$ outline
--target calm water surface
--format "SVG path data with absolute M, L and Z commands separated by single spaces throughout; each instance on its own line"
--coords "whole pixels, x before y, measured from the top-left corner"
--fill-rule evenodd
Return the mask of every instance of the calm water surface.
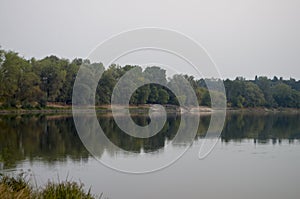
M 46 183 L 50 179 L 57 180 L 59 175 L 60 180 L 65 179 L 79 180 L 92 189 L 93 193 L 103 193 L 106 197 L 115 199 L 134 198 L 170 198 L 174 199 L 189 198 L 264 198 L 269 199 L 300 198 L 300 114 L 245 114 L 228 114 L 225 126 L 220 139 L 211 154 L 203 160 L 198 160 L 198 153 L 210 120 L 210 116 L 202 116 L 195 142 L 183 157 L 169 167 L 153 173 L 136 175 L 121 173 L 104 166 L 92 157 L 82 144 L 77 134 L 71 115 L 0 115 L 0 169 L 9 172 L 30 169 L 34 176 L 34 180 L 40 185 Z M 180 115 L 169 115 L 165 126 L 159 133 L 148 139 L 133 138 L 122 132 L 115 123 L 112 117 L 106 116 L 99 116 L 98 120 L 106 135 L 111 141 L 122 149 L 136 153 L 151 153 L 156 157 L 156 161 L 160 161 L 162 157 L 155 153 L 158 149 L 163 149 L 174 137 L 181 121 Z M 104 145 L 100 150 L 102 156 L 109 156 L 115 158 L 121 158 L 132 159 L 132 164 L 135 164 L 134 157 L 115 151 Z M 148 117 L 140 115 L 132 117 L 136 123 L 143 126 L 150 122 Z M 189 144 L 179 139 L 178 143 L 169 146 L 174 152 Z

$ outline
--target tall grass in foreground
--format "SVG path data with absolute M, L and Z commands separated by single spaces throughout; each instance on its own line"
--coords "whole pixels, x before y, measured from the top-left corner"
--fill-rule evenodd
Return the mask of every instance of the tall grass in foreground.
M 11 177 L 1 174 L 0 179 L 0 198 L 7 199 L 18 198 L 22 199 L 33 198 L 34 194 L 34 192 L 31 186 L 29 186 L 29 182 L 24 179 L 23 174 L 20 174 L 15 177 Z
M 84 192 L 84 184 L 80 183 L 68 181 L 68 180 L 56 183 L 50 181 L 43 187 L 38 188 L 34 188 L 27 179 L 23 172 L 14 177 L 0 174 L 0 199 L 11 199 L 15 198 L 22 199 L 93 199 L 97 198 L 101 199 L 102 195 L 97 197 L 97 196 L 91 194 L 89 190 Z

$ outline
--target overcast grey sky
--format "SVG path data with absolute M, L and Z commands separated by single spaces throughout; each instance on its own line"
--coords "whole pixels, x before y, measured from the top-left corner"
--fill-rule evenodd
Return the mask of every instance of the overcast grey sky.
M 205 47 L 219 68 L 223 76 L 231 78 L 238 76 L 242 76 L 253 79 L 255 75 L 280 76 L 287 78 L 292 77 L 300 79 L 300 0 L 194 0 L 181 0 L 177 1 L 169 0 L 118 0 L 59 0 L 18 0 L 1 0 L 0 9 L 0 45 L 5 49 L 15 50 L 27 58 L 34 57 L 40 58 L 52 54 L 71 59 L 75 57 L 87 57 L 90 51 L 99 43 L 113 35 L 126 30 L 143 27 L 157 27 L 173 29 L 183 33 L 193 38 Z

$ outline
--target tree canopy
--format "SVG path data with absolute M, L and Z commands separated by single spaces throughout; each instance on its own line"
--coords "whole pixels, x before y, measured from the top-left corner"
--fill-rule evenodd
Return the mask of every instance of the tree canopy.
M 211 106 L 211 95 L 217 96 L 220 101 L 226 98 L 228 107 L 236 107 L 240 108 L 253 107 L 272 107 L 276 108 L 281 107 L 300 108 L 300 82 L 292 78 L 285 80 L 276 76 L 271 79 L 266 77 L 257 77 L 253 80 L 246 80 L 245 78 L 239 77 L 234 80 L 206 79 L 196 79 L 192 76 L 182 74 L 171 77 L 166 77 L 166 71 L 160 67 L 154 66 L 149 67 L 144 70 L 139 66 L 127 65 L 123 67 L 114 64 L 105 69 L 101 63 L 91 63 L 96 67 L 100 68 L 104 71 L 96 89 L 96 105 L 110 104 L 113 90 L 120 79 L 126 72 L 134 68 L 138 70 L 139 75 L 138 80 L 141 83 L 146 82 L 150 79 L 154 79 L 167 85 L 174 85 L 174 82 L 179 82 L 185 79 L 191 86 L 194 90 L 198 100 L 199 105 L 207 106 Z M 72 100 L 73 85 L 78 71 L 81 65 L 87 64 L 91 64 L 89 60 L 85 60 L 78 58 L 71 61 L 51 55 L 39 60 L 33 58 L 28 60 L 11 51 L 7 51 L 0 49 L 0 106 L 5 107 L 15 107 L 19 108 L 42 107 L 51 102 L 70 104 Z M 179 95 L 175 96 L 173 92 L 166 87 L 158 84 L 146 84 L 135 91 L 132 95 L 130 101 L 131 104 L 169 104 L 178 105 L 178 101 L 188 103 L 189 99 L 183 92 L 186 88 L 185 84 L 178 83 L 172 87 Z M 214 82 L 218 84 L 218 81 L 223 81 L 226 90 L 226 97 L 217 88 L 214 88 Z M 82 85 L 83 96 L 89 85 Z M 209 92 L 206 85 L 208 81 L 212 90 Z M 133 84 L 138 82 L 128 82 L 128 84 Z M 121 88 L 125 90 L 128 88 Z

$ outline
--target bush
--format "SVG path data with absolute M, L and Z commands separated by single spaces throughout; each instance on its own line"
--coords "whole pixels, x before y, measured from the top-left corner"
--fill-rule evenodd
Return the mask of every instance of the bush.
M 19 198 L 20 199 L 41 199 L 39 198 L 46 199 L 92 199 L 97 198 L 90 193 L 90 188 L 87 193 L 84 189 L 84 185 L 81 183 L 65 181 L 58 183 L 50 182 L 44 187 L 34 189 L 30 184 L 24 172 L 20 174 L 15 177 L 4 175 L 0 173 L 0 198 L 3 199 Z M 102 195 L 99 197 L 100 199 Z
M 48 182 L 48 183 L 44 189 L 40 191 L 39 196 L 39 198 L 48 199 L 62 198 L 69 199 L 67 198 L 78 199 L 93 199 L 94 197 L 90 194 L 90 190 L 86 193 L 83 189 L 83 184 L 79 184 L 75 182 L 70 182 L 67 181 L 56 184 L 52 182 Z

